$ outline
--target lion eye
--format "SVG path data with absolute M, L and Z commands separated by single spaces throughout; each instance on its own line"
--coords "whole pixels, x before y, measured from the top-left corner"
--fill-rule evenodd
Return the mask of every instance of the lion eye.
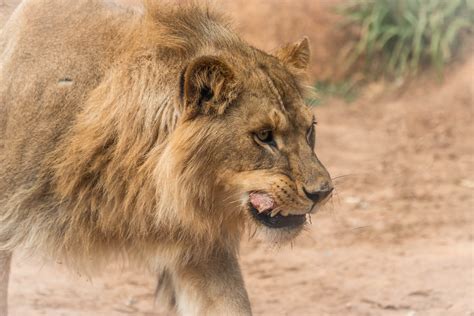
M 263 131 L 256 132 L 255 135 L 257 139 L 261 142 L 269 145 L 276 146 L 276 144 L 274 140 L 273 133 L 271 130 L 261 130 Z

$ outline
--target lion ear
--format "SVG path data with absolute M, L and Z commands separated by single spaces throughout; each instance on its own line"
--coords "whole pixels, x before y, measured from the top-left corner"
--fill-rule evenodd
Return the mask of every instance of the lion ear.
M 276 51 L 275 56 L 284 64 L 288 67 L 294 69 L 298 71 L 305 71 L 309 65 L 310 57 L 310 49 L 308 37 L 304 37 L 301 41 L 284 46 Z
M 238 93 L 236 77 L 229 65 L 219 57 L 211 56 L 201 56 L 192 61 L 182 72 L 180 80 L 180 96 L 182 107 L 182 113 L 188 118 L 192 118 L 200 114 L 210 115 L 211 114 L 223 114 L 230 103 L 236 99 Z

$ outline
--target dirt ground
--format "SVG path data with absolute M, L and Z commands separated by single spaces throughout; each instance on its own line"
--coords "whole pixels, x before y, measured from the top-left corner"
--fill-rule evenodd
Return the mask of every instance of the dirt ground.
M 349 105 L 337 100 L 329 100 L 325 106 L 314 108 L 318 119 L 317 152 L 333 176 L 337 193 L 327 206 L 313 217 L 307 231 L 290 246 L 277 249 L 256 239 L 244 240 L 241 257 L 242 267 L 255 315 L 474 315 L 474 119 L 474 56 L 450 66 L 442 84 L 432 75 L 426 74 L 408 84 L 405 88 L 387 89 L 387 85 L 380 83 L 370 85 L 356 102 Z M 41 258 L 14 257 L 10 290 L 10 310 L 12 315 L 165 315 L 153 301 L 155 276 L 148 272 L 113 267 L 101 276 L 91 280 L 71 273 L 62 266 L 42 263 Z

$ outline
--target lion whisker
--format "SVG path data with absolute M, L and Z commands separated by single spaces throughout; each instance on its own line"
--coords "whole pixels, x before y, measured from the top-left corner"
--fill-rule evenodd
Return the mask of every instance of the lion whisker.
M 353 174 L 349 174 L 339 175 L 331 178 L 331 180 L 335 180 L 337 179 L 350 177 L 359 175 L 355 173 L 351 173 Z

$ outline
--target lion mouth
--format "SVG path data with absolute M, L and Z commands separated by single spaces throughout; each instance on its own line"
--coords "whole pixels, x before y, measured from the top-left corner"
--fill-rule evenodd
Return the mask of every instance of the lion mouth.
M 278 214 L 272 217 L 270 212 L 259 213 L 257 209 L 250 204 L 249 203 L 250 208 L 250 212 L 254 218 L 260 223 L 270 228 L 294 228 L 298 227 L 302 225 L 306 222 L 306 215 L 289 215 L 285 216 L 280 214 Z
M 250 212 L 255 220 L 260 223 L 267 227 L 275 229 L 282 228 L 296 228 L 302 226 L 306 221 L 306 215 L 283 215 L 279 213 L 274 214 L 275 205 L 272 199 L 267 194 L 263 193 L 250 193 L 250 200 L 248 204 Z

